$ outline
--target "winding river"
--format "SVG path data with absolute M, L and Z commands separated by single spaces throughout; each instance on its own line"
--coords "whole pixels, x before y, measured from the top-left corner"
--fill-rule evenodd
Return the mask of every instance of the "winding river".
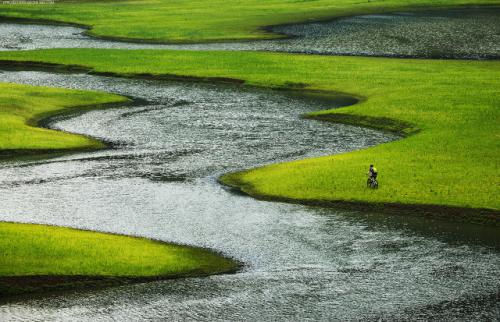
M 89 112 L 72 117 L 52 120 L 49 127 L 95 136 L 115 143 L 113 149 L 88 153 L 79 153 L 46 160 L 0 162 L 0 220 L 43 223 L 134 235 L 211 248 L 245 263 L 244 269 L 235 274 L 147 283 L 95 291 L 79 292 L 0 305 L 0 317 L 4 320 L 184 320 L 388 320 L 425 319 L 493 320 L 499 317 L 500 253 L 496 229 L 412 218 L 260 201 L 231 192 L 218 184 L 215 179 L 222 173 L 268 163 L 349 151 L 393 140 L 397 137 L 368 129 L 301 119 L 303 113 L 348 103 L 347 99 L 328 101 L 281 92 L 232 86 L 121 79 L 79 74 L 59 74 L 37 71 L 1 71 L 0 81 L 79 89 L 93 89 L 123 94 L 139 98 L 134 106 Z M 0 25 L 0 39 L 10 39 L 10 47 L 23 49 L 98 44 L 103 47 L 140 46 L 88 39 L 74 27 Z M 67 41 L 67 32 L 74 32 L 75 42 Z M 48 35 L 38 37 L 32 28 Z

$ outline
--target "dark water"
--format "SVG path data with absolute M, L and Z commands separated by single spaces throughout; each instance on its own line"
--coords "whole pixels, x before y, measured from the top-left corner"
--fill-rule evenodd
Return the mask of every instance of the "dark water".
M 323 23 L 312 23 L 273 27 L 269 30 L 294 37 L 291 39 L 234 43 L 181 45 L 156 45 L 138 44 L 104 41 L 86 37 L 81 28 L 31 25 L 0 24 L 0 50 L 6 50 L 48 48 L 120 48 L 135 49 L 140 48 L 206 50 L 257 50 L 341 55 L 385 56 L 434 58 L 438 57 L 472 59 L 500 58 L 500 8 L 490 7 L 434 11 L 408 12 L 359 16 L 339 19 Z
M 332 102 L 301 98 L 278 92 L 235 87 L 120 79 L 81 75 L 54 74 L 42 72 L 0 72 L 0 81 L 80 89 L 94 89 L 119 93 L 147 100 L 132 107 L 90 112 L 76 117 L 57 120 L 50 125 L 54 128 L 91 135 L 117 143 L 115 149 L 43 160 L 0 163 L 0 220 L 44 223 L 143 236 L 215 249 L 246 264 L 238 274 L 148 283 L 0 305 L 0 320 L 71 321 L 200 320 L 262 321 L 267 320 L 499 320 L 500 250 L 497 229 L 404 217 L 316 208 L 260 201 L 232 193 L 217 184 L 216 179 L 221 173 L 281 161 L 349 151 L 397 139 L 372 130 L 299 119 L 302 113 L 332 107 Z M 74 46 L 137 46 L 87 39 L 80 35 L 79 28 L 0 25 L 0 41 L 25 49 Z M 379 16 L 353 19 L 382 20 Z M 388 21 L 400 19 L 391 15 Z M 359 187 L 364 185 L 362 173 Z

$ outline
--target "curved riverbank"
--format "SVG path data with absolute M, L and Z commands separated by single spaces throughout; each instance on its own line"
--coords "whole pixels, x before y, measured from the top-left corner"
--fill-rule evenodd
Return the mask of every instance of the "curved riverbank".
M 223 174 L 218 178 L 218 182 L 232 189 L 236 192 L 245 194 L 259 200 L 290 203 L 331 208 L 380 213 L 403 216 L 407 215 L 441 219 L 453 222 L 469 223 L 496 227 L 500 227 L 500 211 L 496 209 L 478 208 L 458 207 L 435 204 L 407 204 L 403 203 L 352 201 L 348 200 L 308 199 L 292 198 L 284 196 L 262 193 L 252 185 L 252 181 L 244 179 L 245 174 L 260 170 L 256 168 L 239 172 Z M 361 126 L 394 133 L 403 137 L 416 134 L 421 130 L 414 125 L 394 119 L 344 114 L 325 114 L 311 113 L 303 116 L 304 118 L 329 122 Z
M 181 277 L 204 276 L 214 274 L 233 272 L 240 267 L 240 263 L 223 257 L 205 249 L 177 245 L 144 239 L 63 228 L 9 223 L 0 223 L 0 251 L 4 265 L 0 265 L 0 299 L 4 301 L 20 295 L 46 294 L 56 291 L 89 289 Z M 0 160 L 40 159 L 72 153 L 94 151 L 107 146 L 106 142 L 91 137 L 38 127 L 56 117 L 59 119 L 92 110 L 131 105 L 134 101 L 122 96 L 92 91 L 80 91 L 14 84 L 0 83 L 0 107 L 2 105 L 0 133 L 8 133 L 0 138 Z M 137 252 L 135 243 L 143 243 L 142 248 Z
M 94 3 L 58 3 L 50 4 L 50 11 L 43 5 L 34 6 L 18 4 L 11 5 L 7 4 L 1 5 L 0 15 L 12 18 L 28 18 L 40 21 L 56 21 L 62 23 L 69 23 L 90 28 L 88 35 L 108 39 L 126 41 L 142 41 L 158 43 L 190 43 L 270 39 L 283 37 L 278 34 L 268 32 L 263 26 L 318 21 L 340 17 L 403 10 L 456 7 L 461 6 L 496 5 L 499 1 L 477 0 L 458 1 L 454 0 L 430 1 L 403 1 L 354 3 L 349 0 L 336 1 L 334 4 L 327 0 L 308 2 L 269 2 L 263 3 L 257 0 L 250 0 L 238 5 L 221 1 L 212 2 L 208 5 L 193 1 L 182 1 L 174 3 L 161 1 L 155 1 L 154 5 L 156 9 L 153 13 L 150 9 L 153 4 L 124 1 L 108 3 L 103 3 L 96 7 Z M 232 13 L 236 11 L 240 13 L 236 19 Z M 116 19 L 117 13 L 123 19 Z
M 205 52 L 137 50 L 131 51 L 83 49 L 57 49 L 12 53 L 8 52 L 0 53 L 0 60 L 10 60 L 19 63 L 32 62 L 78 66 L 91 69 L 93 73 L 116 75 L 131 77 L 159 77 L 181 75 L 194 79 L 244 79 L 245 84 L 264 87 L 356 93 L 365 98 L 358 104 L 343 108 L 310 113 L 311 117 L 330 118 L 352 124 L 369 125 L 398 131 L 404 134 L 417 133 L 406 139 L 372 148 L 341 155 L 270 166 L 244 174 L 246 183 L 250 183 L 263 195 L 304 200 L 339 200 L 360 202 L 440 205 L 450 207 L 488 209 L 498 210 L 498 201 L 495 197 L 498 188 L 488 178 L 495 172 L 497 143 L 489 133 L 495 133 L 495 121 L 498 117 L 495 90 L 500 66 L 498 62 L 432 61 L 315 56 L 287 54 L 237 52 Z M 375 163 L 381 172 L 381 188 L 375 192 L 364 189 L 364 173 L 369 163 Z M 422 96 L 426 91 L 433 95 Z M 477 93 L 472 97 L 466 93 Z
M 5 301 L 29 295 L 44 294 L 70 290 L 80 290 L 185 277 L 195 277 L 234 272 L 240 268 L 240 264 L 206 249 L 179 245 L 143 238 L 72 229 L 62 227 L 28 224 L 0 222 L 0 251 L 3 263 L 0 270 L 0 301 Z
M 383 213 L 393 215 L 407 215 L 438 218 L 442 220 L 493 226 L 500 226 L 500 211 L 494 209 L 445 206 L 445 205 L 389 203 L 337 200 L 305 199 L 291 198 L 283 196 L 271 195 L 261 193 L 254 188 L 251 181 L 246 181 L 242 178 L 246 172 L 251 172 L 251 170 L 240 172 L 223 174 L 218 180 L 221 184 L 228 186 L 236 191 L 250 196 L 259 200 L 281 202 L 306 205 L 360 211 Z M 404 137 L 418 133 L 420 130 L 413 125 L 393 119 L 339 114 L 335 114 L 315 115 L 315 112 L 304 116 L 305 118 L 331 122 L 362 126 L 398 134 Z
M 423 204 L 408 204 L 380 202 L 369 203 L 361 201 L 307 199 L 300 199 L 262 194 L 249 183 L 240 180 L 242 174 L 224 174 L 220 179 L 221 183 L 228 185 L 261 200 L 289 202 L 316 206 L 337 207 L 346 209 L 383 212 L 390 214 L 407 214 L 423 216 L 432 216 L 447 220 L 499 226 L 499 211 L 492 209 L 484 209 Z M 385 131 L 393 132 L 403 136 L 417 133 L 419 129 L 408 123 L 388 118 L 384 118 L 339 114 L 322 114 L 312 113 L 304 117 L 325 121 L 365 126 Z M 181 76 L 144 74 L 136 75 L 122 75 L 118 73 L 96 72 L 81 66 L 69 66 L 31 62 L 15 62 L 9 66 L 21 69 L 35 68 L 39 70 L 48 70 L 53 69 L 70 72 L 79 71 L 85 71 L 91 74 L 110 76 L 122 76 L 134 78 L 190 81 L 209 82 L 226 82 L 240 84 L 245 81 L 236 79 L 210 77 L 206 78 L 193 76 L 185 77 Z M 16 154 L 10 153 L 6 155 L 10 157 L 18 155 L 34 154 L 46 152 L 52 152 L 56 153 L 83 150 L 89 150 L 84 147 L 71 149 L 38 151 L 18 150 Z M 301 95 L 318 95 L 325 99 L 332 99 L 334 93 L 325 92 L 303 91 Z M 355 104 L 357 100 L 352 97 L 348 105 Z M 298 93 L 296 88 L 282 88 L 286 90 L 292 90 Z M 54 113 L 68 113 L 67 109 Z M 1 63 L 7 65 L 9 61 Z M 362 97 L 358 101 L 365 101 Z M 36 120 L 42 117 L 37 115 Z M 347 95 L 345 100 L 347 102 Z
M 7 83 L 0 83 L 0 104 L 3 108 L 0 114 L 2 120 L 0 130 L 3 134 L 0 139 L 0 158 L 4 159 L 26 155 L 37 155 L 51 153 L 62 153 L 72 151 L 87 151 L 104 147 L 105 143 L 93 138 L 48 129 L 40 127 L 45 119 L 96 109 L 108 108 L 130 104 L 130 100 L 126 97 L 105 93 L 64 90 L 44 87 L 37 87 Z
M 366 15 L 334 19 L 326 22 L 311 22 L 300 24 L 291 24 L 269 27 L 270 31 L 284 35 L 284 39 L 223 43 L 171 45 L 136 43 L 97 39 L 88 36 L 80 26 L 47 25 L 48 21 L 40 21 L 45 25 L 29 24 L 29 20 L 18 20 L 19 24 L 15 24 L 16 20 L 4 19 L 0 26 L 0 34 L 4 35 L 0 42 L 0 50 L 24 50 L 56 48 L 93 48 L 128 49 L 200 50 L 265 51 L 325 55 L 364 56 L 401 58 L 442 59 L 463 59 L 480 60 L 500 58 L 500 50 L 496 45 L 500 39 L 496 32 L 498 26 L 497 22 L 500 18 L 500 7 L 473 7 L 465 9 L 456 8 L 450 9 L 440 9 Z

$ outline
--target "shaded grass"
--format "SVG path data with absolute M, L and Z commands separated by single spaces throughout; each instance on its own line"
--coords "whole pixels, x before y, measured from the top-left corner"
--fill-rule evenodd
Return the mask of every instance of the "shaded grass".
M 500 61 L 457 61 L 313 56 L 275 53 L 233 52 L 198 52 L 142 50 L 130 51 L 82 49 L 63 49 L 8 53 L 0 53 L 0 60 L 32 61 L 85 66 L 98 73 L 113 73 L 131 77 L 162 77 L 166 75 L 181 75 L 193 77 L 219 77 L 241 79 L 252 85 L 286 89 L 291 84 L 303 84 L 304 90 L 339 91 L 361 98 L 361 103 L 349 107 L 312 113 L 314 117 L 329 117 L 341 122 L 366 124 L 383 129 L 395 130 L 406 135 L 414 134 L 402 140 L 351 153 L 279 164 L 225 176 L 221 179 L 227 183 L 235 183 L 249 193 L 287 199 L 412 204 L 425 204 L 494 209 L 500 209 L 498 173 L 500 140 L 499 124 L 500 88 Z M 380 171 L 380 189 L 373 191 L 365 188 L 367 166 L 373 162 Z
M 232 271 L 239 267 L 237 263 L 204 249 L 165 243 L 148 239 L 78 230 L 51 226 L 9 223 L 0 223 L 0 296 L 37 292 L 56 288 L 65 282 L 67 287 L 74 287 L 77 282 L 83 284 L 89 280 L 109 277 L 120 283 L 120 276 L 127 282 L 144 280 L 155 277 L 164 278 L 186 276 L 201 276 Z
M 0 83 L 0 155 L 21 154 L 31 151 L 46 152 L 53 150 L 88 149 L 103 148 L 103 143 L 91 138 L 79 135 L 36 127 L 37 123 L 44 118 L 58 114 L 72 112 L 86 108 L 100 108 L 108 106 L 112 103 L 124 103 L 130 101 L 127 98 L 112 94 L 89 91 L 80 91 L 4 83 Z
M 15 4 L 0 4 L 0 16 L 41 20 L 47 20 L 85 25 L 91 28 L 89 33 L 94 36 L 141 41 L 158 42 L 205 42 L 227 40 L 244 40 L 281 37 L 279 35 L 268 33 L 262 26 L 324 19 L 342 16 L 396 10 L 482 4 L 486 5 L 499 4 L 499 0 L 365 0 L 234 0 L 230 1 L 220 0 L 182 0 L 96 1 L 58 1 L 54 4 L 43 5 Z

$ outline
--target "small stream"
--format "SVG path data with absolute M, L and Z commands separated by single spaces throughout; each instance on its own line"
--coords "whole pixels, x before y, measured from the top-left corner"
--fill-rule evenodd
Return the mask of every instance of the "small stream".
M 81 74 L 59 74 L 37 71 L 2 71 L 0 81 L 68 88 L 101 90 L 140 98 L 134 106 L 96 111 L 54 120 L 49 124 L 52 128 L 90 135 L 115 143 L 114 148 L 90 153 L 79 153 L 51 159 L 0 163 L 0 220 L 42 223 L 142 236 L 214 249 L 245 264 L 242 271 L 235 274 L 147 283 L 95 291 L 79 292 L 0 305 L 0 319 L 5 320 L 55 321 L 64 320 L 98 321 L 117 320 L 295 320 L 499 320 L 500 252 L 497 229 L 463 224 L 459 225 L 426 219 L 320 208 L 260 201 L 231 192 L 215 182 L 219 174 L 263 164 L 350 151 L 398 139 L 396 136 L 358 127 L 300 119 L 303 113 L 347 104 L 346 97 L 328 101 L 282 92 L 228 85 L 199 84 L 112 78 Z M 32 45 L 42 47 L 55 38 L 52 48 L 64 43 L 87 47 L 88 42 L 110 47 L 137 45 L 92 40 L 75 31 L 76 42 L 66 41 L 65 33 L 73 27 L 35 27 L 38 31 L 51 30 L 46 37 L 32 36 Z M 29 36 L 33 26 L 0 25 L 0 39 L 8 39 L 13 28 Z M 364 173 L 360 173 L 360 188 L 364 187 Z M 30 49 L 18 42 L 18 48 Z

